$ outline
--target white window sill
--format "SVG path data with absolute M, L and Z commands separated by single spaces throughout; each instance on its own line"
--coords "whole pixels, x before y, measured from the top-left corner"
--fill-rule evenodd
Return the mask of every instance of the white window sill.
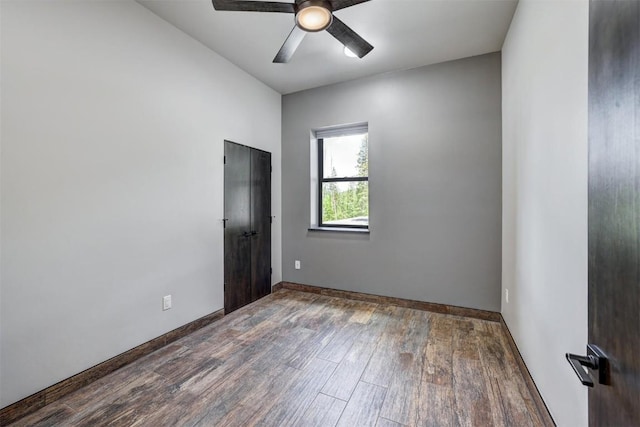
M 308 227 L 308 231 L 317 232 L 330 232 L 347 233 L 351 233 L 370 234 L 370 230 L 367 228 L 361 228 L 339 227 L 321 227 L 313 226 L 309 228 Z

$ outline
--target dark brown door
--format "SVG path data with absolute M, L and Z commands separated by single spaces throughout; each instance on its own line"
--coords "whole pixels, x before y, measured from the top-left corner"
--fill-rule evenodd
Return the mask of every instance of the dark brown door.
M 271 267 L 271 231 L 270 227 L 271 195 L 271 154 L 266 152 L 231 142 L 225 140 L 224 201 L 225 228 L 224 233 L 224 273 L 225 289 L 224 296 L 225 312 L 229 313 L 270 293 L 271 285 L 270 271 Z
M 252 286 L 251 297 L 253 301 L 270 293 L 271 285 L 271 161 L 270 153 L 253 149 L 251 155 L 251 220 L 252 224 L 251 231 Z
M 251 253 L 250 240 L 246 234 L 251 228 L 251 201 L 250 182 L 251 154 L 250 148 L 225 141 L 224 194 L 225 227 L 224 232 L 224 248 L 225 312 L 231 312 L 251 302 Z
M 591 370 L 595 385 L 589 390 L 589 421 L 591 426 L 640 426 L 640 0 L 598 0 L 590 2 L 589 59 L 589 336 L 589 343 L 600 348 L 609 359 L 609 374 L 600 378 L 597 372 Z

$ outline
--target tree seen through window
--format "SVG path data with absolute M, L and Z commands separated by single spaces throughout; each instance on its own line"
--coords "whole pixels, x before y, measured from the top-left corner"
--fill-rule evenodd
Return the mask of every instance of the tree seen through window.
M 321 159 L 322 176 L 321 201 L 321 225 L 368 228 L 369 210 L 368 164 L 368 133 L 320 139 L 319 143 Z

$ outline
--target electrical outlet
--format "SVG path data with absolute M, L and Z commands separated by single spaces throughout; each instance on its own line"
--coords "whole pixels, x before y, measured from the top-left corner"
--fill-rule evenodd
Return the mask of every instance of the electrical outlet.
M 168 295 L 163 297 L 163 311 L 165 311 L 171 309 L 172 305 L 172 299 L 171 295 Z
M 507 289 L 505 289 L 505 297 L 506 303 L 509 303 L 509 290 Z
M 296 270 L 300 270 L 301 269 L 301 265 L 300 260 L 295 260 L 295 268 Z

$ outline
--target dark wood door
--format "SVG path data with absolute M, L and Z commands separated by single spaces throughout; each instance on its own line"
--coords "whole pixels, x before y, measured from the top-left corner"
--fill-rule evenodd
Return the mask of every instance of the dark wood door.
M 251 217 L 252 227 L 251 248 L 252 270 L 252 284 L 251 295 L 253 301 L 270 293 L 271 283 L 271 159 L 271 153 L 258 150 L 252 150 L 251 157 Z
M 609 358 L 610 385 L 599 384 L 596 373 L 594 387 L 589 390 L 589 423 L 593 426 L 640 426 L 640 0 L 599 0 L 590 2 L 589 57 L 589 336 L 589 343 L 598 346 Z
M 225 140 L 224 199 L 224 275 L 225 287 L 224 296 L 225 312 L 229 313 L 270 293 L 271 287 L 271 224 L 271 154 L 266 152 L 231 142 Z
M 247 234 L 251 228 L 251 194 L 250 190 L 251 182 L 250 172 L 251 164 L 251 149 L 241 145 L 225 142 L 224 195 L 225 226 L 224 233 L 224 274 L 225 288 L 224 295 L 225 312 L 231 312 L 251 302 L 251 242 Z

